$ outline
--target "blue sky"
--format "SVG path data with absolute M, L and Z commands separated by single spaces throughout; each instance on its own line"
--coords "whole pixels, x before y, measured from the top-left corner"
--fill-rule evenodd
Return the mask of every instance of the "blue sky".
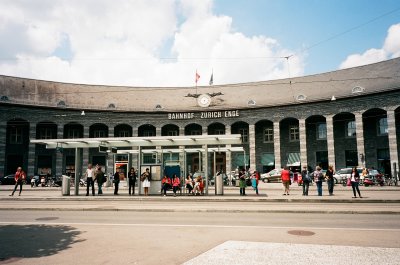
M 400 56 L 400 1 L 395 0 L 241 0 L 6 0 L 0 0 L 0 39 L 5 41 L 0 42 L 0 74 L 64 82 L 113 85 L 144 86 L 193 86 L 196 69 L 201 77 L 197 85 L 207 86 L 212 71 L 214 75 L 214 85 L 261 81 L 320 73 L 382 61 Z M 288 64 L 284 57 L 294 54 Z M 356 27 L 352 32 L 345 32 Z
M 310 74 L 336 70 L 349 54 L 361 53 L 371 48 L 378 48 L 382 47 L 389 27 L 394 24 L 400 23 L 400 0 L 374 0 L 370 1 L 362 0 L 251 0 L 216 0 L 215 5 L 215 12 L 233 17 L 233 28 L 248 35 L 265 35 L 278 40 L 282 46 L 298 51 L 368 22 L 382 15 L 397 9 L 398 10 L 359 28 L 309 49 L 306 63 L 305 74 Z

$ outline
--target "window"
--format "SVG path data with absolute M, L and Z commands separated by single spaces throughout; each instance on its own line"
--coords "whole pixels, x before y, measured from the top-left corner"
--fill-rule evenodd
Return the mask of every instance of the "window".
M 191 132 L 190 130 L 190 135 L 202 135 L 202 134 L 201 130 L 192 130 Z
M 327 138 L 327 132 L 326 123 L 318 123 L 317 126 L 317 140 L 322 140 Z
M 384 118 L 379 119 L 378 124 L 378 135 L 387 135 L 388 133 L 388 128 L 387 119 L 386 117 Z
M 118 132 L 117 137 L 130 137 L 130 132 L 127 130 L 122 130 Z
M 21 144 L 22 142 L 22 128 L 20 127 L 11 127 L 10 130 L 10 143 L 13 144 Z
M 347 121 L 346 130 L 346 137 L 355 137 L 356 135 L 356 128 L 355 121 L 349 121 L 348 123 Z
M 101 138 L 106 137 L 106 132 L 103 130 L 94 130 L 93 133 L 93 137 L 96 138 Z
M 144 130 L 143 132 L 143 136 L 146 137 L 151 137 L 155 136 L 155 132 L 152 130 Z
M 178 136 L 178 131 L 176 130 L 170 130 L 172 131 L 168 131 L 167 134 L 169 136 Z
M 214 134 L 217 135 L 224 135 L 225 134 L 225 130 L 223 129 L 215 129 Z
M 297 126 L 290 126 L 289 131 L 290 129 L 290 141 L 299 141 L 299 127 Z
M 156 163 L 156 161 L 157 155 L 155 154 L 151 154 L 143 153 L 142 156 L 142 163 L 145 164 L 152 164 Z
M 39 131 L 38 139 L 53 139 L 54 137 L 53 138 L 53 133 L 51 128 L 41 128 Z
M 264 141 L 265 143 L 269 142 L 273 142 L 274 140 L 274 135 L 273 128 L 269 127 L 270 128 L 264 128 Z
M 239 134 L 241 134 L 242 138 L 242 142 L 244 143 L 248 143 L 248 129 L 242 128 L 243 129 L 239 129 Z
M 78 129 L 70 129 L 69 131 L 68 129 L 67 138 L 71 139 L 80 138 L 80 134 Z

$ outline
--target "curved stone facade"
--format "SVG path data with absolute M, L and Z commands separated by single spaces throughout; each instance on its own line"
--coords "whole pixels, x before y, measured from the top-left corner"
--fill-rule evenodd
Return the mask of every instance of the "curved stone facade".
M 197 93 L 213 95 L 210 107 L 199 107 L 196 97 L 186 96 L 196 94 L 195 88 L 136 88 L 69 84 L 0 76 L 0 174 L 14 173 L 16 165 L 23 165 L 29 175 L 38 174 L 39 168 L 52 168 L 52 174 L 60 175 L 70 170 L 74 159 L 74 150 L 65 149 L 62 153 L 55 150 L 47 150 L 42 146 L 30 144 L 28 139 L 181 135 L 204 134 L 242 134 L 246 157 L 242 154 L 230 153 L 217 154 L 217 169 L 229 171 L 238 167 L 249 166 L 263 172 L 286 165 L 296 168 L 301 164 L 311 166 L 322 165 L 325 169 L 329 163 L 337 169 L 355 165 L 378 168 L 389 174 L 393 169 L 393 163 L 398 164 L 400 131 L 400 58 L 380 63 L 318 75 L 273 81 L 197 88 Z M 108 166 L 108 171 L 113 172 L 113 158 L 92 149 L 83 149 L 83 165 L 89 162 L 97 162 Z M 190 155 L 186 158 L 188 171 L 193 171 L 201 167 L 201 157 Z M 132 157 L 133 165 L 138 158 Z M 213 160 L 209 164 L 213 168 Z

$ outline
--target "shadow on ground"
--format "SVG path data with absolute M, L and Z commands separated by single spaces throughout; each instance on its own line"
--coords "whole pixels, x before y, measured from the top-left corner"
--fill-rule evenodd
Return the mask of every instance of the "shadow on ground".
M 24 258 L 33 258 L 54 255 L 63 250 L 70 248 L 70 245 L 84 241 L 78 238 L 78 236 L 81 232 L 70 226 L 58 225 L 52 226 L 54 225 L 6 225 L 4 226 L 0 226 L 0 264 L 4 264 Z

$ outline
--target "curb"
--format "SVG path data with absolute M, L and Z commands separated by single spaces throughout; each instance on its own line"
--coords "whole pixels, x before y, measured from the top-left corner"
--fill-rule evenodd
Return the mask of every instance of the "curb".
M 258 197 L 250 198 L 252 197 L 242 198 L 223 198 L 219 197 L 218 199 L 207 197 L 190 197 L 184 196 L 183 198 L 170 196 L 166 197 L 125 197 L 119 197 L 117 198 L 113 196 L 108 197 L 106 196 L 79 196 L 75 197 L 40 197 L 30 198 L 24 197 L 0 198 L 0 201 L 75 201 L 83 201 L 87 202 L 91 201 L 95 202 L 104 201 L 119 201 L 142 202 L 163 202 L 167 201 L 170 202 L 174 201 L 185 202 L 234 202 L 257 202 L 264 203 L 269 202 L 273 203 L 276 202 L 283 203 L 281 202 L 290 203 L 391 203 L 400 203 L 400 199 L 370 199 L 366 198 L 348 199 L 318 199 L 310 198 L 312 199 L 292 198 L 266 198 Z
M 28 207 L 20 208 L 15 208 L 5 207 L 0 209 L 0 211 L 42 211 L 63 211 L 67 212 L 78 211 L 94 212 L 98 211 L 103 212 L 141 212 L 176 213 L 240 213 L 298 213 L 303 214 L 307 213 L 314 214 L 377 214 L 396 215 L 400 215 L 400 211 L 391 211 L 373 210 L 369 211 L 349 210 L 236 210 L 214 209 L 167 209 L 163 208 L 155 209 L 134 209 L 112 208 L 44 208 L 32 208 Z

